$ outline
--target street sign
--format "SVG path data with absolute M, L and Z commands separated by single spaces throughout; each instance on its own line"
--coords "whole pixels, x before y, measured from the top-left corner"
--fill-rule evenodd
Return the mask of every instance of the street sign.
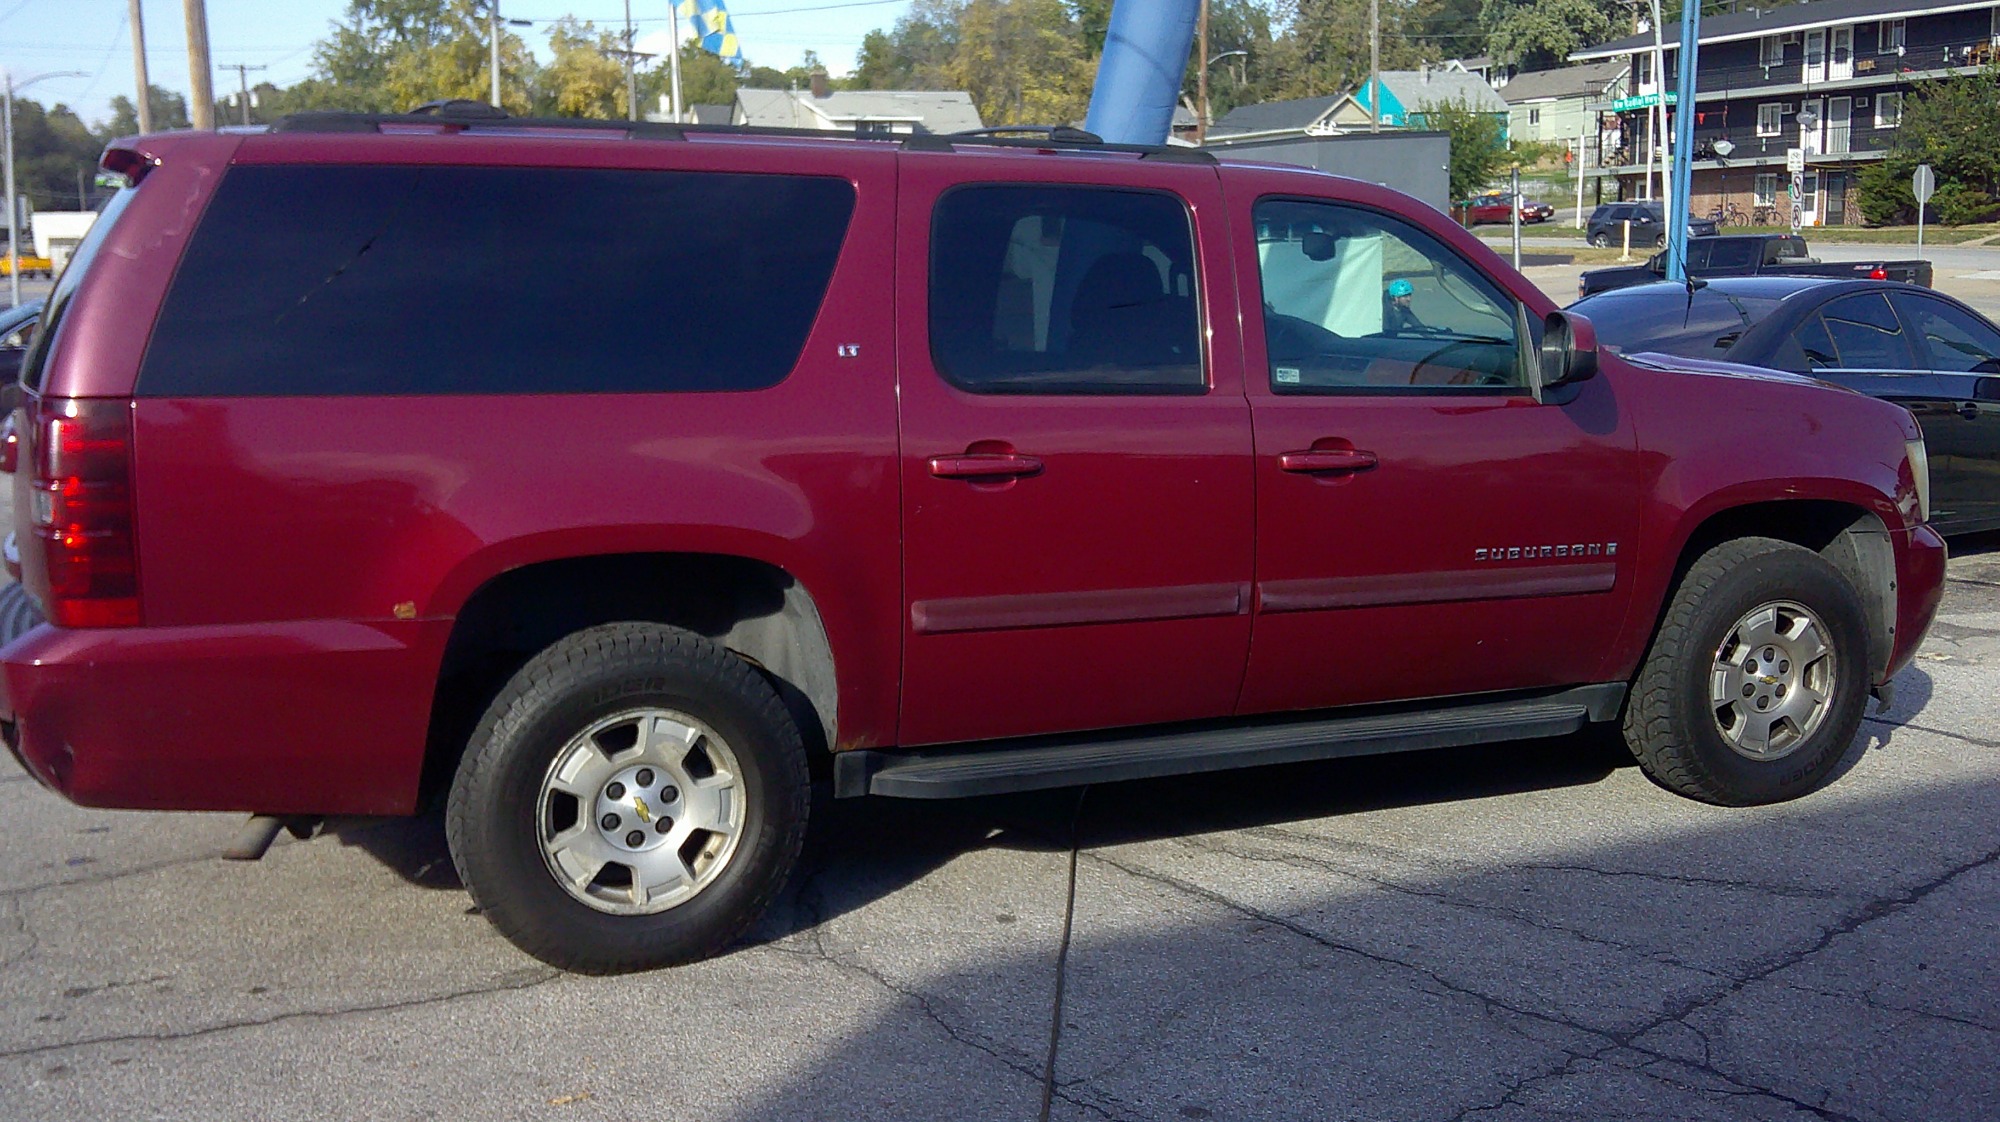
M 1799 233 L 1803 225 L 1803 200 L 1804 188 L 1802 171 L 1793 171 L 1790 189 L 1791 201 L 1790 226 L 1794 236 Z
M 1932 168 L 1927 164 L 1921 164 L 1916 168 L 1912 182 L 1914 196 L 1920 206 L 1928 202 L 1935 192 L 1935 178 Z
M 1648 108 L 1660 102 L 1660 95 L 1654 94 L 1637 95 L 1615 99 L 1612 103 L 1612 111 L 1617 112 L 1624 112 L 1632 110 Z M 1669 91 L 1665 96 L 1666 105 L 1677 105 L 1677 93 Z
M 1803 173 L 1805 166 L 1804 152 L 1802 148 L 1795 147 L 1787 149 L 1787 170 L 1795 177 Z

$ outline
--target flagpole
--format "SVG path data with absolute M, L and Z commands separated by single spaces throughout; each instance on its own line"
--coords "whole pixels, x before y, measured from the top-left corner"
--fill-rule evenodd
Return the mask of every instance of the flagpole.
M 673 0 L 670 6 L 672 29 L 672 41 L 669 52 L 670 64 L 670 77 L 671 116 L 675 123 L 683 123 L 681 64 L 682 29 L 678 9 L 678 0 Z

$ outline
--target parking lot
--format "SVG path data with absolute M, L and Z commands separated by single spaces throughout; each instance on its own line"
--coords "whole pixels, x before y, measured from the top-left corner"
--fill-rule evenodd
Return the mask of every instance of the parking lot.
M 1719 810 L 1668 795 L 1643 778 L 1611 731 L 1554 741 L 1336 762 L 964 803 L 838 802 L 810 840 L 805 871 L 750 939 L 717 961 L 622 979 L 563 976 L 518 953 L 473 912 L 445 854 L 438 820 L 336 822 L 311 840 L 284 840 L 258 865 L 218 861 L 240 817 L 95 811 L 69 806 L 0 757 L 0 1118 L 13 1119 L 1036 1119 L 1195 1119 L 1518 1120 L 1541 1119 L 1991 1119 L 2000 1115 L 2000 689 L 2000 539 L 1957 541 L 1942 616 L 1887 712 L 1871 714 L 1839 780 L 1802 802 L 1751 810 Z M 2000 297 L 1967 293 L 1983 281 L 1940 266 L 1939 287 L 1996 314 Z

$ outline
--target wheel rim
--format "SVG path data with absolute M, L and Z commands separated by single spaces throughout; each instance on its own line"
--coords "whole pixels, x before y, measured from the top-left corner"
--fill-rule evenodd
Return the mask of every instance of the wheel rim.
M 1793 601 L 1762 604 L 1743 615 L 1728 631 L 1714 654 L 1710 685 L 1711 714 L 1724 742 L 1738 754 L 1755 761 L 1779 760 L 1795 751 L 1821 726 L 1831 706 L 1837 667 L 1836 655 L 1823 622 L 1809 609 Z
M 728 743 L 698 718 L 669 708 L 648 708 L 624 711 L 594 723 L 558 751 L 542 782 L 537 808 L 537 838 L 548 871 L 571 897 L 601 912 L 625 915 L 654 914 L 686 902 L 712 883 L 730 864 L 741 836 L 746 808 L 741 769 Z

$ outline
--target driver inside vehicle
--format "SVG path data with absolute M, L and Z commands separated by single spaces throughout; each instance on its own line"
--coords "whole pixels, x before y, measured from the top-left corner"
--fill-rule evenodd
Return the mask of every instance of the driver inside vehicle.
M 1414 287 L 1408 279 L 1398 278 L 1387 284 L 1384 300 L 1383 330 L 1386 335 L 1397 335 L 1413 332 L 1424 332 L 1430 330 L 1413 311 Z

